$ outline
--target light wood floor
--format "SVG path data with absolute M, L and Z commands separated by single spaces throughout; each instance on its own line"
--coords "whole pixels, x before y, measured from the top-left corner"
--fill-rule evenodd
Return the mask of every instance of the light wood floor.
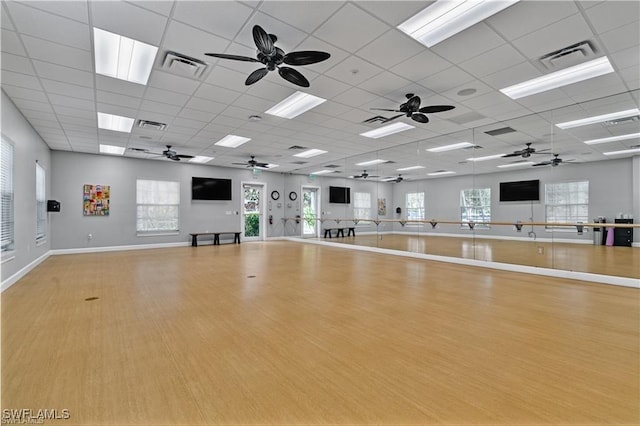
M 403 234 L 369 234 L 342 238 L 318 239 L 324 241 L 358 245 L 452 257 L 558 269 L 632 278 L 640 278 L 640 249 L 628 247 L 578 244 L 551 242 L 486 239 L 479 239 L 425 235 L 415 236 Z M 542 247 L 542 253 L 537 252 Z
M 2 408 L 69 409 L 72 418 L 56 424 L 423 424 L 497 424 L 508 425 L 559 424 L 640 424 L 640 292 L 636 289 L 557 279 L 291 242 L 277 241 L 234 245 L 187 247 L 51 257 L 2 294 Z

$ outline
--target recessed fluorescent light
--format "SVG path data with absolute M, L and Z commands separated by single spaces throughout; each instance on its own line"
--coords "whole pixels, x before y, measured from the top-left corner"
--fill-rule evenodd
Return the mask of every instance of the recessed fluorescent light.
M 94 44 L 96 73 L 140 84 L 146 85 L 153 65 L 158 48 L 154 46 L 113 33 L 102 30 L 94 27 Z
M 309 174 L 312 175 L 319 175 L 331 173 L 335 172 L 332 170 L 325 169 L 324 170 L 316 171 Z
M 226 147 L 235 148 L 251 140 L 252 139 L 240 136 L 232 135 L 228 135 L 219 141 L 214 144 L 216 145 Z
M 477 162 L 480 161 L 484 161 L 501 158 L 507 154 L 496 154 L 498 155 L 493 155 L 481 157 L 469 158 L 468 157 L 467 161 Z
M 123 155 L 125 151 L 125 148 L 123 147 L 110 145 L 106 145 L 100 144 L 99 149 L 101 153 L 119 155 Z
M 385 126 L 360 134 L 362 136 L 375 139 L 379 138 L 414 128 L 414 126 L 400 122 L 399 122 Z
M 600 115 L 572 121 L 560 123 L 556 124 L 556 126 L 562 129 L 566 129 L 604 122 L 606 121 L 613 120 L 635 116 L 640 114 L 640 110 L 636 108 L 635 109 L 631 109 L 608 114 Z
M 522 161 L 524 162 L 513 163 L 496 166 L 499 168 L 509 168 L 514 167 L 532 165 L 536 163 L 529 161 Z
M 189 162 L 198 163 L 206 163 L 214 159 L 214 157 L 202 156 L 196 156 L 193 158 L 188 160 Z
M 426 167 L 417 165 L 415 166 L 413 166 L 401 168 L 397 169 L 397 171 L 407 171 L 412 170 L 423 169 Z
M 293 94 L 265 112 L 269 114 L 284 118 L 291 119 L 321 104 L 327 100 L 325 99 L 302 92 L 298 91 Z
M 97 114 L 98 120 L 98 127 L 102 129 L 116 131 L 121 132 L 130 133 L 133 126 L 135 120 L 131 118 L 98 112 Z
M 470 147 L 474 146 L 474 144 L 467 142 L 461 142 L 463 143 L 458 143 L 439 147 L 427 149 L 427 151 L 432 152 L 441 152 L 459 149 Z
M 613 72 L 615 72 L 607 57 L 606 56 L 561 70 L 499 90 L 512 99 L 517 99 L 546 91 L 578 82 Z
M 640 133 L 635 133 L 631 134 L 617 136 L 584 141 L 585 144 L 590 144 L 588 145 L 605 143 L 619 141 L 631 139 L 635 139 L 640 138 Z
M 633 148 L 635 149 L 630 149 L 617 151 L 607 152 L 603 153 L 603 155 L 608 155 L 606 156 L 614 155 L 618 155 L 634 153 L 640 153 L 640 148 Z
M 312 149 L 296 154 L 294 154 L 295 157 L 308 158 L 327 153 L 328 152 L 323 150 L 317 149 Z
M 400 30 L 428 47 L 432 46 L 464 30 L 514 4 L 519 0 L 496 1 L 492 0 L 474 0 L 458 1 L 440 0 L 431 5 L 398 26 Z
M 377 159 L 376 160 L 366 161 L 367 162 L 356 163 L 356 165 L 361 166 L 366 166 L 379 164 L 388 162 L 386 161 L 388 160 Z
M 454 174 L 457 172 L 451 171 L 440 171 L 438 172 L 428 173 L 428 176 L 436 176 L 443 175 Z

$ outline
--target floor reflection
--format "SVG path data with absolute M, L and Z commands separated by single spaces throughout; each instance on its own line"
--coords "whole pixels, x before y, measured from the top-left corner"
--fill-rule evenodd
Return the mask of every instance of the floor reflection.
M 394 234 L 374 235 L 359 235 L 355 237 L 335 238 L 328 240 L 332 242 L 406 251 L 452 257 L 558 269 L 632 278 L 640 278 L 640 250 L 636 248 L 550 242 L 482 239 L 418 235 Z

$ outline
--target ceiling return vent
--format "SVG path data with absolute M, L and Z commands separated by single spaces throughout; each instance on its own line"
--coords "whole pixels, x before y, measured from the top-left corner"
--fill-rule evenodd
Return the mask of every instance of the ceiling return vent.
M 162 65 L 162 69 L 174 74 L 197 79 L 203 75 L 208 65 L 204 62 L 198 59 L 184 55 L 171 51 L 167 51 L 167 52 Z
M 146 129 L 153 130 L 163 131 L 166 129 L 167 125 L 164 123 L 157 122 L 146 120 L 142 120 L 142 119 L 138 121 L 138 127 Z
M 545 55 L 539 58 L 539 61 L 545 69 L 550 70 L 564 69 L 565 68 L 582 63 L 589 60 L 595 59 L 597 52 L 593 42 L 586 40 L 563 48 Z

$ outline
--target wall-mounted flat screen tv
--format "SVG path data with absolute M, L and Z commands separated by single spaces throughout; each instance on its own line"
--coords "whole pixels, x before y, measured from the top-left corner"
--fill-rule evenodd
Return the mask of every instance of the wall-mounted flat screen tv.
M 192 177 L 192 200 L 232 200 L 232 179 L 197 177 Z
M 339 187 L 329 186 L 329 202 L 333 203 L 350 204 L 350 187 Z
M 540 201 L 540 180 L 529 180 L 527 181 L 501 182 L 500 185 L 500 201 Z

